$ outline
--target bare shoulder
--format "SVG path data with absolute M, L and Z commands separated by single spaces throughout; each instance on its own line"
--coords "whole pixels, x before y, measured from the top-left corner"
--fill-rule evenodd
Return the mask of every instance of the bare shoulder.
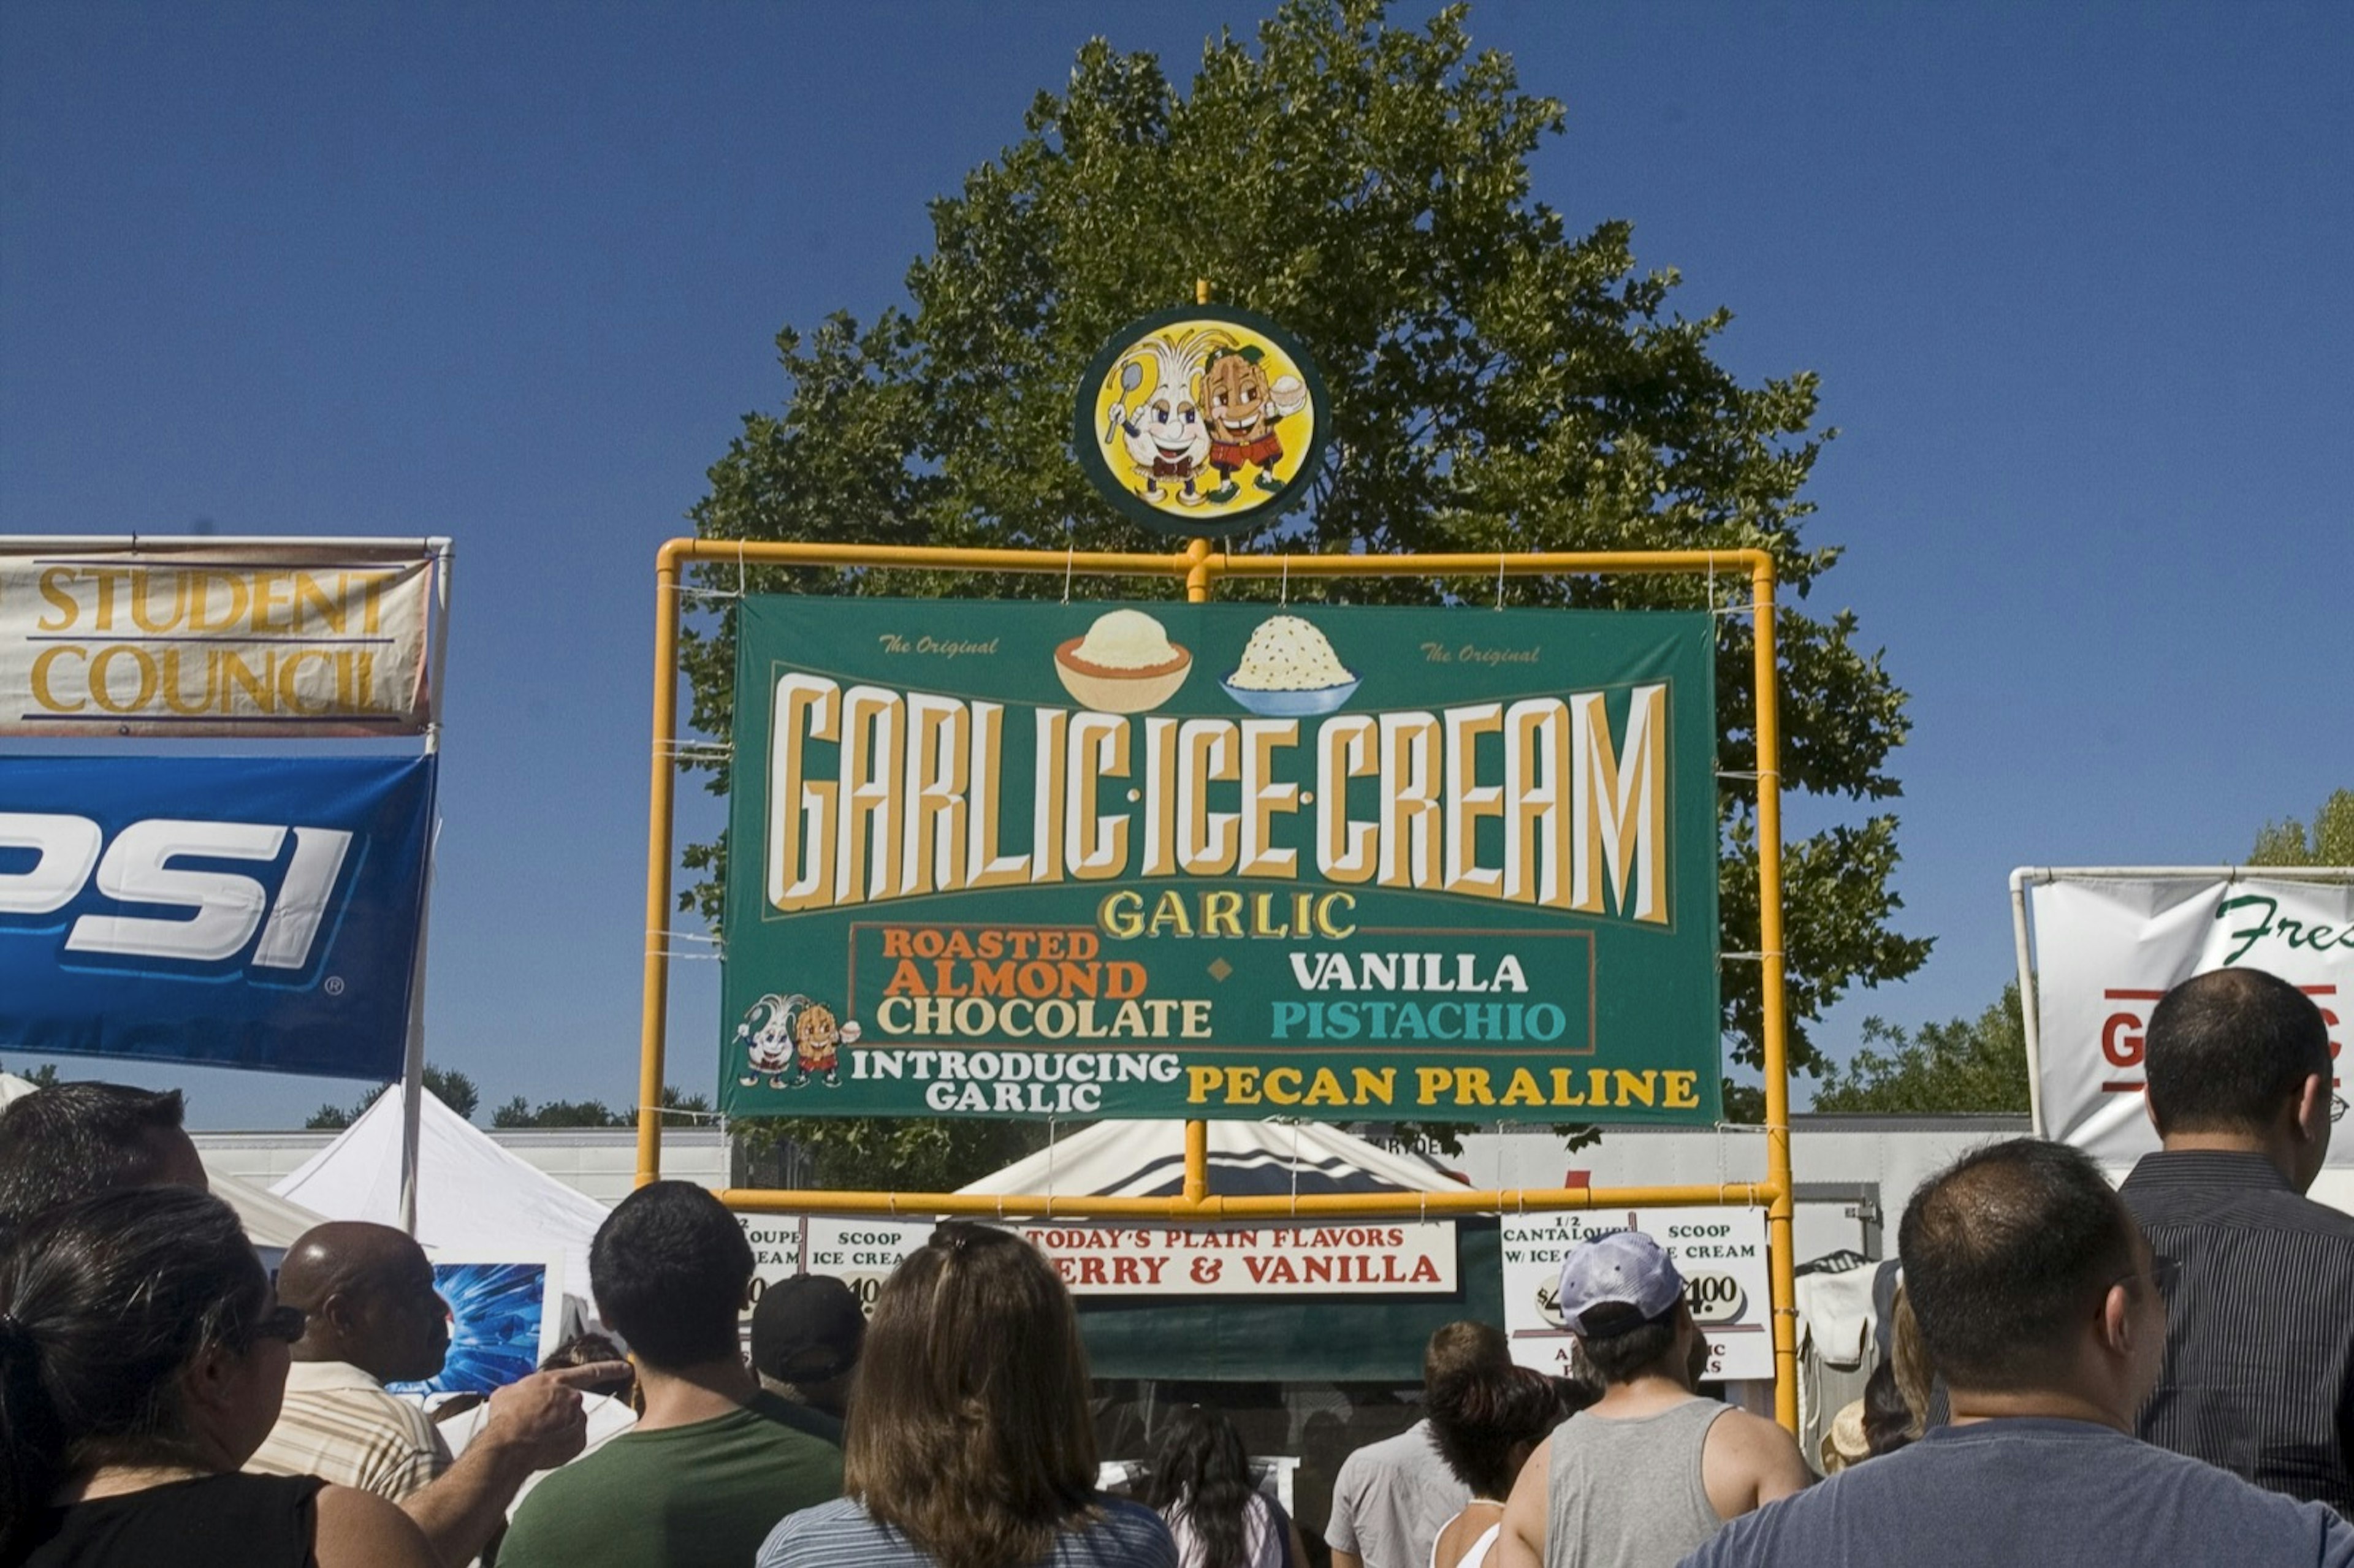
M 1793 1436 L 1776 1422 L 1739 1409 L 1730 1409 L 1710 1426 L 1703 1454 L 1703 1468 L 1709 1495 L 1727 1519 L 1802 1489 L 1813 1480 Z
M 317 1496 L 315 1556 L 319 1568 L 438 1568 L 438 1561 L 419 1527 L 398 1506 L 371 1493 L 350 1488 L 331 1485 L 321 1489 Z

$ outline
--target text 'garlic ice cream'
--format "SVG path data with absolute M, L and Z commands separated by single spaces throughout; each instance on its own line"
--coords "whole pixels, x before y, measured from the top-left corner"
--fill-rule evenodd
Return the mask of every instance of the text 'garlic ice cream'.
M 1072 654 L 1087 663 L 1107 670 L 1141 670 L 1167 664 L 1179 657 L 1179 652 L 1172 646 L 1161 625 L 1150 615 L 1126 609 L 1110 611 L 1097 619 Z
M 1259 624 L 1249 637 L 1238 666 L 1226 683 L 1238 689 L 1274 692 L 1314 691 L 1342 684 L 1355 678 L 1340 662 L 1323 632 L 1301 618 L 1280 614 Z

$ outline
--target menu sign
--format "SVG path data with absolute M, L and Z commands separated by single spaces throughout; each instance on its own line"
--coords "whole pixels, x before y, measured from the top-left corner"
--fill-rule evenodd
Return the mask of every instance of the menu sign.
M 1712 628 L 1705 614 L 753 597 L 740 605 L 721 1097 L 729 1114 L 1258 1117 L 1708 1123 L 1717 1118 L 1719 1059 Z

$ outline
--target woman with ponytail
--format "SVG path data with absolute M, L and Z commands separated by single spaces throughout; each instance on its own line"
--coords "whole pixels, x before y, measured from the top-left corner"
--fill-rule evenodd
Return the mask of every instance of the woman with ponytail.
M 301 1313 L 274 1306 L 267 1276 L 228 1205 L 193 1188 L 153 1187 L 118 1191 L 49 1210 L 14 1230 L 0 1255 L 0 1563 L 59 1568 L 433 1568 L 433 1557 L 417 1526 L 384 1499 L 310 1478 L 246 1476 L 237 1472 L 274 1425 Z
M 1433 1546 L 1430 1568 L 1482 1568 L 1500 1535 L 1506 1502 L 1520 1471 L 1536 1447 L 1570 1412 L 1555 1382 L 1531 1369 L 1509 1364 L 1468 1367 L 1445 1376 L 1429 1391 L 1428 1417 L 1434 1440 L 1449 1468 L 1472 1492 L 1472 1501 L 1444 1527 Z

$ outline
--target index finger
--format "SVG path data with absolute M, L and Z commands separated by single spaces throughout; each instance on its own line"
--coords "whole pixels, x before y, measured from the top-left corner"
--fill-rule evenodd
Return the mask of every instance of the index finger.
M 598 1385 L 618 1382 L 634 1375 L 631 1363 L 625 1361 L 604 1361 L 550 1370 L 540 1374 L 561 1386 L 571 1388 Z

